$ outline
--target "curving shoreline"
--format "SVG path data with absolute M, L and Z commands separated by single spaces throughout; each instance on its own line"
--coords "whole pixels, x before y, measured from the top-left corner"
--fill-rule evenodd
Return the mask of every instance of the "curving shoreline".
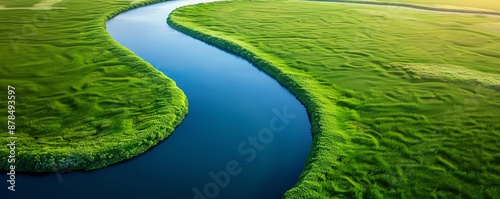
M 315 182 L 319 181 L 323 182 L 326 174 L 321 172 L 328 169 L 335 163 L 322 157 L 329 157 L 336 158 L 338 153 L 343 151 L 342 146 L 345 142 L 346 137 L 346 132 L 338 128 L 337 125 L 343 119 L 336 120 L 335 116 L 342 116 L 342 111 L 340 107 L 334 104 L 326 106 L 330 101 L 319 102 L 323 98 L 322 94 L 310 88 L 321 88 L 305 84 L 312 84 L 312 82 L 307 82 L 307 74 L 299 74 L 286 70 L 279 58 L 269 56 L 258 49 L 243 42 L 240 42 L 231 35 L 209 30 L 201 25 L 196 24 L 196 20 L 191 23 L 189 19 L 183 20 L 182 15 L 193 17 L 189 13 L 181 8 L 172 13 L 167 19 L 167 23 L 176 29 L 186 34 L 218 48 L 245 58 L 251 62 L 256 66 L 277 80 L 295 95 L 306 107 L 310 118 L 313 131 L 313 143 L 312 150 L 307 163 L 306 168 L 301 175 L 301 180 L 289 191 L 285 194 L 284 198 L 315 198 L 319 196 L 313 194 L 309 195 L 304 194 L 308 190 L 318 191 L 322 189 Z M 321 110 L 326 107 L 333 107 L 336 109 L 328 114 L 325 110 Z M 334 143 L 328 147 L 325 142 Z M 465 13 L 468 14 L 486 14 L 484 13 Z M 325 129 L 324 126 L 331 126 Z M 309 92 L 303 88 L 308 88 Z M 223 1 L 218 4 L 224 4 Z
M 306 188 L 303 186 L 310 186 L 306 183 L 302 183 L 310 179 L 315 179 L 320 173 L 322 164 L 329 164 L 325 162 L 318 163 L 322 156 L 337 157 L 347 139 L 344 133 L 337 124 L 336 116 L 342 114 L 340 110 L 332 115 L 323 110 L 329 107 L 336 106 L 323 96 L 317 95 L 313 92 L 306 90 L 304 85 L 315 85 L 319 88 L 322 87 L 315 82 L 307 81 L 307 74 L 299 74 L 280 69 L 279 65 L 281 65 L 280 61 L 260 52 L 256 49 L 243 45 L 239 45 L 233 40 L 226 38 L 219 37 L 209 34 L 210 31 L 204 30 L 191 24 L 187 24 L 180 21 L 176 21 L 174 16 L 179 9 L 175 9 L 167 19 L 167 23 L 175 29 L 194 38 L 227 52 L 241 57 L 249 61 L 255 66 L 269 75 L 293 94 L 306 108 L 311 125 L 311 131 L 313 138 L 311 149 L 304 169 L 300 176 L 299 180 L 294 187 L 285 193 L 284 198 L 301 196 Z M 334 126 L 336 132 L 327 131 L 325 126 Z M 325 140 L 335 140 L 334 145 L 330 143 L 325 142 Z M 331 148 L 328 150 L 320 150 L 326 147 Z M 330 161 L 324 159 L 320 161 Z
M 122 63 L 128 67 L 134 67 L 132 70 L 143 73 L 148 80 L 145 81 L 169 86 L 166 89 L 160 90 L 156 93 L 156 97 L 165 98 L 155 107 L 161 107 L 159 112 L 169 115 L 157 116 L 158 125 L 141 129 L 124 129 L 139 132 L 132 139 L 114 144 L 109 144 L 102 147 L 90 147 L 86 144 L 77 150 L 73 149 L 59 148 L 53 150 L 35 152 L 27 151 L 21 147 L 18 150 L 18 165 L 16 165 L 16 171 L 20 171 L 28 173 L 53 173 L 56 166 L 76 170 L 94 170 L 110 166 L 130 159 L 142 154 L 167 138 L 182 121 L 187 114 L 188 101 L 183 91 L 178 88 L 175 82 L 138 56 L 131 51 L 121 45 L 112 38 L 106 30 L 106 22 L 110 19 L 123 12 L 147 5 L 163 2 L 163 0 L 149 0 L 144 2 L 129 5 L 103 15 L 98 19 L 99 33 L 94 39 L 100 39 L 107 42 L 98 46 L 104 51 L 108 51 Z M 6 160 L 1 163 L 3 169 L 7 168 Z M 165 102 L 170 99 L 175 106 Z M 0 160 L 4 160 L 8 156 L 2 155 Z M 63 134 L 62 139 L 69 143 Z M 93 140 L 96 144 L 100 144 L 98 140 Z M 117 137 L 108 137 L 109 140 Z M 88 54 L 92 57 L 92 52 Z
M 191 180 L 178 180 L 170 183 L 193 185 L 190 187 L 178 188 L 179 192 L 178 198 L 183 198 L 195 188 L 205 193 L 210 181 L 203 184 L 193 181 L 199 181 L 206 176 L 202 173 L 214 169 L 212 165 L 226 164 L 228 160 L 233 159 L 241 164 L 245 172 L 231 178 L 232 185 L 225 187 L 219 198 L 279 198 L 294 185 L 303 169 L 311 144 L 310 124 L 306 109 L 292 94 L 275 80 L 253 66 L 246 60 L 215 48 L 180 32 L 164 23 L 171 10 L 192 2 L 172 2 L 173 6 L 161 5 L 136 10 L 119 16 L 108 23 L 110 34 L 121 44 L 134 52 L 174 79 L 190 100 L 190 113 L 179 128 L 159 149 L 179 158 L 164 160 L 171 165 L 166 167 L 180 167 L 187 168 L 179 175 L 192 176 Z M 298 117 L 286 127 L 286 131 L 273 137 L 272 143 L 266 141 L 266 152 L 260 152 L 263 148 L 254 149 L 243 140 L 251 140 L 256 132 L 263 132 L 257 128 L 269 125 L 265 118 L 272 116 L 274 108 L 285 106 Z M 254 150 L 260 155 L 255 159 L 246 156 Z M 179 149 L 178 144 L 187 142 L 199 144 L 194 145 L 186 144 Z M 219 146 L 212 150 L 205 148 L 215 144 Z M 287 152 L 291 155 L 280 155 L 271 159 L 268 158 Z M 203 165 L 197 166 L 194 162 L 203 161 Z M 199 153 L 206 154 L 201 158 L 194 155 Z M 219 147 L 226 151 L 235 153 L 220 152 Z M 241 190 L 241 185 L 245 185 L 247 190 Z M 192 57 L 198 57 L 198 61 L 193 61 Z M 179 151 L 176 153 L 170 153 L 166 151 Z M 153 48 L 144 48 L 144 44 Z M 168 66 L 161 66 L 168 62 Z M 141 25 L 145 21 L 150 22 Z M 245 124 L 241 123 L 243 118 Z M 280 184 L 275 183 L 279 180 Z
M 220 198 L 268 198 L 272 199 L 279 198 L 294 185 L 303 169 L 311 144 L 310 124 L 305 107 L 287 90 L 273 79 L 240 57 L 229 54 L 186 35 L 168 26 L 165 21 L 171 11 L 180 6 L 208 0 L 190 1 L 173 1 L 139 8 L 124 13 L 126 5 L 120 3 L 104 10 L 120 10 L 108 14 L 105 27 L 108 34 L 102 34 L 102 28 L 98 21 L 104 21 L 103 12 L 95 12 L 89 31 L 82 33 L 85 39 L 91 40 L 99 61 L 112 58 L 112 63 L 121 65 L 104 69 L 127 68 L 136 69 L 133 77 L 139 76 L 134 85 L 140 91 L 152 87 L 153 97 L 148 97 L 152 105 L 135 106 L 131 111 L 136 115 L 142 109 L 148 114 L 138 119 L 153 119 L 148 123 L 152 129 L 136 135 L 129 131 L 124 134 L 129 136 L 128 143 L 119 143 L 122 139 L 110 139 L 119 151 L 131 152 L 137 148 L 123 148 L 118 146 L 130 144 L 136 139 L 143 143 L 138 147 L 144 147 L 152 141 L 147 134 L 165 133 L 174 129 L 170 125 L 181 118 L 174 113 L 185 110 L 176 105 L 187 105 L 184 96 L 175 96 L 184 92 L 189 99 L 189 113 L 171 136 L 145 153 L 105 168 L 84 172 L 75 172 L 77 168 L 61 165 L 50 173 L 35 174 L 22 172 L 15 178 L 33 191 L 16 193 L 19 198 L 41 197 L 46 198 L 62 198 L 71 195 L 76 199 L 93 197 L 102 198 L 193 198 L 195 188 L 205 193 L 206 187 L 217 183 L 220 189 Z M 225 174 L 228 163 L 241 163 L 244 172 L 231 174 L 230 185 L 221 185 L 214 174 Z M 128 98 L 111 94 L 106 95 L 117 98 L 116 102 L 123 106 L 130 102 Z M 101 156 L 95 159 L 96 164 L 112 160 L 118 156 Z M 176 82 L 164 81 L 156 77 L 164 74 Z M 106 149 L 109 145 L 100 145 L 93 148 L 100 150 Z M 135 92 L 125 96 L 147 97 Z M 133 120 L 126 120 L 126 125 L 135 127 Z M 276 117 L 285 117 L 280 127 Z M 138 131 L 149 126 L 139 123 Z M 262 134 L 274 129 L 269 138 Z M 137 80 L 151 80 L 146 85 Z M 63 136 L 75 144 L 70 136 Z M 119 76 L 117 83 L 125 82 Z M 61 156 L 57 156 L 52 159 L 60 160 Z M 75 93 L 81 87 L 74 87 Z M 118 117 L 122 121 L 128 118 Z M 161 136 L 154 136 L 156 141 Z

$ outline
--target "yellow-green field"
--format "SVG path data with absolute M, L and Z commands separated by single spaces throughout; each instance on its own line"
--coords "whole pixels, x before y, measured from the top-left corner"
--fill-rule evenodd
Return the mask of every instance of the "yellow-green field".
M 384 2 L 388 2 L 407 3 L 411 4 L 428 6 L 435 7 L 455 9 L 479 10 L 500 11 L 500 1 L 494 0 L 476 0 L 472 1 L 468 0 L 368 0 L 366 1 Z M 360 0 L 353 0 L 358 1 Z
M 187 112 L 187 99 L 176 84 L 131 52 L 117 44 L 108 34 L 105 29 L 105 21 L 119 12 L 154 1 L 143 1 L 137 5 L 136 1 L 32 0 L 18 1 L 0 0 L 0 105 L 0 125 L 2 129 L 0 139 L 0 169 L 7 170 L 10 165 L 7 161 L 9 150 L 5 145 L 11 141 L 8 137 L 7 89 L 9 85 L 15 87 L 15 112 L 16 160 L 16 171 L 52 171 L 53 167 L 79 169 L 96 169 L 136 156 L 166 138 L 180 122 Z
M 185 33 L 248 59 L 279 81 L 304 103 L 309 113 L 314 135 L 313 146 L 307 165 L 296 186 L 285 194 L 286 198 L 498 198 L 500 191 L 500 96 L 499 90 L 500 72 L 500 25 L 498 17 L 483 15 L 467 15 L 431 12 L 405 8 L 368 5 L 321 2 L 285 1 L 227 1 L 179 8 L 170 15 L 168 23 Z M 498 3 L 489 3 L 485 0 L 483 4 L 468 3 L 464 1 L 442 1 L 443 4 L 458 2 L 450 6 L 467 6 L 482 5 L 489 9 L 497 9 Z M 424 4 L 431 1 L 415 1 Z

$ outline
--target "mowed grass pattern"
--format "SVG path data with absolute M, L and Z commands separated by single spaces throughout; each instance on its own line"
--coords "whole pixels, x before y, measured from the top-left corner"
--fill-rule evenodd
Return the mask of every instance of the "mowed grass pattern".
M 15 86 L 16 146 L 16 170 L 40 172 L 66 168 L 76 169 L 97 169 L 127 159 L 142 153 L 167 137 L 180 122 L 187 112 L 187 98 L 174 82 L 128 50 L 122 47 L 109 36 L 105 29 L 106 20 L 120 12 L 152 1 L 130 5 L 130 1 L 101 1 L 65 0 L 44 8 L 32 10 L 31 7 L 41 2 L 32 0 L 20 1 L 0 0 L 0 4 L 5 8 L 21 8 L 23 9 L 0 10 L 0 89 L 0 102 L 2 109 L 0 113 L 0 125 L 3 129 L 0 140 L 0 169 L 8 170 L 7 156 L 9 152 L 6 145 L 9 141 L 7 130 L 7 85 Z
M 500 194 L 500 124 L 498 116 L 500 109 L 500 93 L 496 87 L 500 73 L 500 35 L 497 17 L 450 14 L 368 5 L 289 1 L 237 1 L 203 4 L 179 8 L 170 15 L 168 22 L 179 30 L 248 59 L 275 78 L 299 98 L 307 107 L 312 124 L 314 137 L 312 150 L 306 167 L 295 187 L 285 194 L 284 198 L 498 198 Z

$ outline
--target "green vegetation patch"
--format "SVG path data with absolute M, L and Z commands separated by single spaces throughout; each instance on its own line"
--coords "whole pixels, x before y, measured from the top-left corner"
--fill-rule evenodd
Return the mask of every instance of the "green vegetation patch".
M 7 131 L 7 85 L 15 87 L 15 108 L 16 170 L 23 171 L 45 172 L 60 168 L 85 169 L 97 169 L 138 155 L 165 139 L 181 121 L 187 112 L 187 99 L 173 81 L 113 40 L 105 29 L 105 23 L 108 19 L 125 10 L 160 1 L 143 1 L 136 3 L 125 1 L 41 0 L 13 1 L 0 0 L 0 58 L 0 106 L 4 111 L 0 112 L 0 125 L 3 129 L 0 136 L 0 168 L 6 170 L 11 166 L 7 161 L 9 150 L 6 146 L 11 140 Z
M 494 74 L 490 74 L 473 70 L 467 69 L 460 66 L 448 65 L 417 64 L 406 63 L 406 64 L 397 64 L 390 64 L 389 67 L 398 67 L 403 69 L 410 75 L 414 78 L 421 79 L 434 79 L 438 80 L 456 82 L 460 82 L 472 84 L 477 85 L 482 87 L 486 87 L 498 90 L 500 89 L 500 75 Z
M 500 11 L 500 2 L 493 0 L 477 0 L 473 1 L 465 0 L 438 0 L 440 1 L 432 0 L 347 0 L 350 1 L 363 1 L 380 2 L 401 3 L 419 5 L 428 6 L 436 8 L 452 9 L 459 10 L 464 10 L 485 11 Z M 343 1 L 345 0 L 338 0 Z
M 500 71 L 500 34 L 487 24 L 496 24 L 498 19 L 493 17 L 439 13 L 370 5 L 291 1 L 225 1 L 178 8 L 170 15 L 167 22 L 177 29 L 213 45 L 246 58 L 285 86 L 306 106 L 312 124 L 313 144 L 306 167 L 295 187 L 285 194 L 285 198 L 492 198 L 500 196 L 500 125 L 498 117 L 500 110 L 500 92 L 485 85 L 496 85 Z

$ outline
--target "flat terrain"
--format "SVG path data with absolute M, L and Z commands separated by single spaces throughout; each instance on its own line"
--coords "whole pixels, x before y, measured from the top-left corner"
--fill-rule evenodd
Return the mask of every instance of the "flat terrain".
M 478 0 L 474 1 L 466 0 L 438 0 L 440 1 L 432 0 L 351 0 L 354 1 L 362 1 L 385 2 L 403 3 L 419 5 L 434 7 L 443 8 L 457 9 L 476 10 L 481 10 L 500 11 L 500 2 L 495 0 Z
M 38 0 L 13 1 L 0 0 L 0 91 L 0 125 L 3 129 L 0 140 L 0 168 L 6 170 L 8 149 L 5 145 L 9 142 L 7 130 L 7 85 L 15 86 L 15 134 L 18 138 L 16 142 L 16 171 L 50 171 L 54 168 L 95 169 L 138 155 L 156 144 L 170 134 L 187 112 L 187 99 L 173 82 L 141 59 L 115 42 L 107 33 L 104 26 L 107 19 L 120 11 L 140 5 L 130 1 Z
M 467 15 L 422 11 L 414 9 L 368 5 L 291 1 L 237 1 L 211 3 L 180 8 L 170 15 L 169 23 L 188 34 L 249 59 L 284 85 L 306 105 L 312 122 L 314 138 L 312 151 L 305 170 L 296 186 L 285 194 L 285 198 L 498 198 L 500 194 L 500 124 L 498 116 L 500 109 L 500 25 L 498 17 L 479 15 Z M 484 5 L 480 8 L 496 9 L 496 5 L 485 0 L 483 4 L 460 1 L 441 1 L 452 6 L 463 6 Z

